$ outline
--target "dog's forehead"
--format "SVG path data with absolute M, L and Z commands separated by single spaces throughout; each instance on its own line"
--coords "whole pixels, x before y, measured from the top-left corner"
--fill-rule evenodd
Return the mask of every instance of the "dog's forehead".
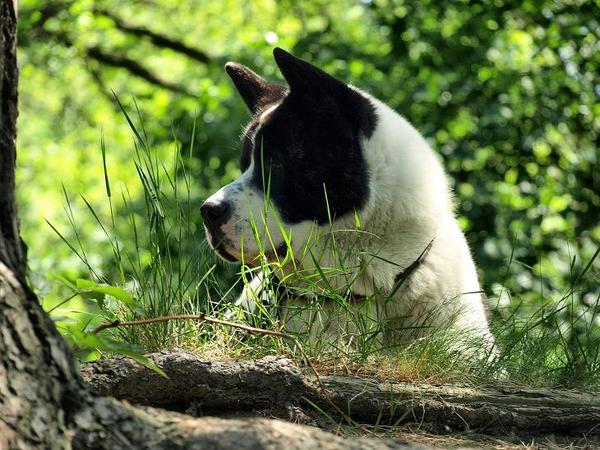
M 331 119 L 338 114 L 331 110 L 330 105 L 321 105 L 317 108 L 313 103 L 311 108 L 291 96 L 286 96 L 279 101 L 268 104 L 257 113 L 253 117 L 244 129 L 243 140 L 256 145 L 256 138 L 273 138 L 278 141 L 301 138 L 309 131 L 320 127 L 321 122 L 327 122 L 327 129 L 334 134 L 335 120 Z M 337 125 L 342 126 L 342 122 Z
M 244 130 L 242 138 L 242 149 L 240 161 L 241 169 L 245 171 L 250 167 L 252 160 L 258 161 L 265 157 L 279 159 L 279 163 L 297 167 L 300 158 L 311 158 L 312 166 L 307 169 L 315 171 L 323 158 L 342 156 L 339 152 L 350 147 L 359 147 L 359 133 L 368 134 L 373 130 L 361 129 L 360 124 L 351 114 L 372 114 L 370 101 L 356 93 L 351 94 L 362 100 L 356 110 L 344 111 L 344 105 L 325 95 L 317 100 L 313 96 L 296 95 L 292 92 L 287 92 L 278 99 L 264 105 L 252 118 Z M 367 122 L 372 125 L 375 120 L 372 116 Z M 340 165 L 343 165 L 343 158 L 340 158 Z
M 369 130 L 361 126 L 364 122 L 373 127 L 376 117 L 369 116 L 367 121 L 360 120 L 371 113 L 369 100 L 365 99 L 362 103 L 351 97 L 349 101 L 350 109 L 346 108 L 348 103 L 324 94 L 320 97 L 295 94 L 291 91 L 279 101 L 265 105 L 253 117 L 245 129 L 242 141 L 241 169 L 244 174 L 242 182 L 247 189 L 259 192 L 267 192 L 272 203 L 283 221 L 289 225 L 312 220 L 324 225 L 331 217 L 339 217 L 362 206 L 369 195 L 368 172 L 362 149 L 361 132 L 364 136 Z

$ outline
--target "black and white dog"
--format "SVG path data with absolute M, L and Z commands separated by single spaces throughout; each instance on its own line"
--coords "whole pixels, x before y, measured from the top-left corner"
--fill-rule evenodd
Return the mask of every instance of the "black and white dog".
M 339 253 L 349 254 L 355 265 L 329 277 L 328 285 L 345 289 L 350 278 L 352 295 L 361 298 L 370 297 L 374 291 L 394 294 L 382 304 L 372 301 L 364 306 L 366 314 L 387 321 L 427 318 L 429 326 L 446 325 L 450 320 L 458 330 L 467 330 L 482 339 L 492 341 L 476 269 L 466 240 L 456 221 L 451 194 L 442 165 L 421 134 L 403 118 L 379 100 L 327 74 L 321 70 L 277 47 L 274 58 L 289 87 L 272 84 L 241 64 L 229 62 L 225 68 L 253 116 L 243 135 L 241 161 L 242 175 L 207 199 L 201 209 L 209 242 L 220 256 L 229 261 L 244 260 L 248 265 L 260 252 L 256 237 L 270 243 L 272 257 L 292 248 L 297 266 L 306 269 L 315 264 L 314 258 L 305 258 L 307 244 L 324 247 L 323 235 L 335 234 L 336 255 L 321 248 L 319 265 L 332 267 L 339 263 Z M 355 228 L 358 219 L 361 232 L 346 232 Z M 406 277 L 399 289 L 395 286 L 402 277 Z M 329 305 L 328 312 L 334 315 L 333 306 Z

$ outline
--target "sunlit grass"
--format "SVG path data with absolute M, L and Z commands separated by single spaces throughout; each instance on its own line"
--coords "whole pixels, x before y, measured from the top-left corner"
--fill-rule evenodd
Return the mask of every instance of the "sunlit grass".
M 587 262 L 572 261 L 571 287 L 562 297 L 548 300 L 531 312 L 519 306 L 496 307 L 492 325 L 496 341 L 493 350 L 465 332 L 458 332 L 450 325 L 429 329 L 426 315 L 405 323 L 394 332 L 403 338 L 393 342 L 383 338 L 389 326 L 374 307 L 390 300 L 410 275 L 409 270 L 389 293 L 376 291 L 358 302 L 351 299 L 352 286 L 366 265 L 379 255 L 361 253 L 358 237 L 364 233 L 358 213 L 348 219 L 348 228 L 313 227 L 306 244 L 300 250 L 292 248 L 293 237 L 276 216 L 278 237 L 272 236 L 265 225 L 274 212 L 270 201 L 269 174 L 263 171 L 265 190 L 264 209 L 258 217 L 251 217 L 251 224 L 259 255 L 247 262 L 242 244 L 243 263 L 236 282 L 222 275 L 226 270 L 208 247 L 199 220 L 199 200 L 191 196 L 193 181 L 186 167 L 187 149 L 174 148 L 171 162 L 162 161 L 150 148 L 142 124 L 136 125 L 127 110 L 119 103 L 135 137 L 135 155 L 132 164 L 144 191 L 143 206 L 136 203 L 125 186 L 116 195 L 105 160 L 111 156 L 103 141 L 101 145 L 108 217 L 102 217 L 84 196 L 81 198 L 112 250 L 112 270 L 101 269 L 86 253 L 86 239 L 78 231 L 78 218 L 73 215 L 72 200 L 65 191 L 65 209 L 74 239 L 54 229 L 89 270 L 88 280 L 63 281 L 73 293 L 61 304 L 53 306 L 51 313 L 58 317 L 63 315 L 62 308 L 74 300 L 87 306 L 77 322 L 60 321 L 61 330 L 84 359 L 111 351 L 124 352 L 123 342 L 137 351 L 152 351 L 175 347 L 185 348 L 211 358 L 247 358 L 279 353 L 302 359 L 295 346 L 276 337 L 249 335 L 236 330 L 190 321 L 167 322 L 150 326 L 119 328 L 106 331 L 112 339 L 91 338 L 91 330 L 101 322 L 183 314 L 205 314 L 291 333 L 322 372 L 362 374 L 388 380 L 408 380 L 477 382 L 495 380 L 541 385 L 600 387 L 600 294 L 586 305 L 579 299 L 578 285 L 589 275 L 599 251 Z M 254 285 L 255 290 L 245 289 L 255 307 L 251 311 L 234 301 L 244 286 Z M 341 250 L 337 240 L 354 238 L 358 245 Z M 287 247 L 284 257 L 273 251 L 282 239 Z M 263 275 L 260 284 L 254 279 L 260 271 Z M 359 252 L 363 262 L 357 263 Z

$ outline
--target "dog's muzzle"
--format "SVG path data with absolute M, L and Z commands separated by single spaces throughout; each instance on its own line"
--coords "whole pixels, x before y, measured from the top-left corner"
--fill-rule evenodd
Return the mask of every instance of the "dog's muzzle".
M 225 201 L 217 202 L 207 201 L 201 206 L 200 210 L 207 232 L 208 238 L 211 245 L 223 258 L 229 261 L 236 261 L 236 258 L 229 254 L 225 249 L 225 243 L 226 237 L 221 228 L 232 216 L 232 208 L 231 204 Z

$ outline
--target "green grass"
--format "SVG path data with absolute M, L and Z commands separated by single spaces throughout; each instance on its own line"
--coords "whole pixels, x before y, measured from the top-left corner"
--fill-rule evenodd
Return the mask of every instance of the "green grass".
M 101 147 L 104 165 L 104 181 L 109 214 L 105 217 L 82 195 L 81 200 L 112 250 L 113 260 L 99 263 L 88 256 L 86 240 L 78 231 L 78 218 L 73 215 L 72 200 L 65 191 L 65 211 L 73 232 L 68 234 L 54 229 L 83 263 L 89 273 L 83 279 L 62 281 L 70 292 L 63 302 L 51 310 L 61 330 L 83 359 L 94 358 L 106 353 L 119 352 L 136 356 L 143 352 L 175 347 L 185 348 L 206 356 L 224 358 L 257 357 L 268 354 L 282 354 L 300 357 L 293 344 L 276 337 L 249 335 L 232 329 L 190 321 L 175 321 L 149 326 L 115 328 L 95 337 L 91 332 L 100 322 L 185 314 L 206 314 L 276 330 L 285 329 L 277 309 L 282 296 L 272 277 L 266 277 L 263 288 L 275 304 L 261 305 L 252 315 L 233 304 L 240 291 L 258 269 L 278 277 L 287 287 L 283 295 L 301 296 L 307 300 L 288 315 L 296 313 L 306 321 L 296 327 L 295 335 L 306 353 L 322 372 L 369 374 L 383 379 L 478 382 L 496 379 L 534 385 L 600 388 L 600 293 L 592 298 L 581 290 L 582 281 L 592 276 L 600 248 L 589 261 L 571 261 L 571 288 L 558 298 L 545 298 L 536 306 L 520 304 L 514 299 L 507 305 L 493 309 L 492 327 L 496 338 L 497 352 L 482 358 L 481 343 L 448 327 L 426 329 L 426 317 L 399 330 L 408 337 L 419 331 L 418 338 L 392 344 L 381 339 L 381 332 L 388 324 L 367 308 L 372 301 L 391 301 L 392 293 L 375 292 L 361 303 L 349 301 L 348 296 L 357 275 L 373 255 L 362 254 L 363 265 L 357 266 L 355 254 L 360 248 L 351 246 L 345 254 L 340 251 L 339 239 L 351 240 L 362 232 L 360 217 L 355 214 L 347 230 L 314 229 L 306 246 L 296 255 L 290 245 L 293 238 L 278 221 L 279 230 L 288 246 L 287 257 L 268 260 L 266 254 L 276 246 L 273 237 L 268 234 L 261 239 L 260 227 L 271 212 L 268 188 L 265 197 L 265 209 L 260 217 L 253 217 L 253 229 L 261 253 L 251 268 L 244 264 L 236 276 L 236 267 L 218 262 L 205 240 L 199 217 L 200 198 L 195 193 L 187 163 L 191 158 L 191 150 L 174 146 L 170 160 L 161 159 L 150 147 L 141 120 L 137 126 L 132 115 L 118 102 L 135 136 L 135 156 L 131 162 L 145 193 L 142 201 L 132 199 L 126 186 L 117 193 L 111 183 L 107 160 L 111 156 L 102 140 Z M 326 309 L 334 305 L 337 316 L 329 331 L 345 337 L 331 341 L 323 331 L 331 315 Z M 84 304 L 77 320 L 64 320 L 65 311 L 73 300 Z M 322 263 L 325 252 L 334 255 L 335 263 L 328 266 Z M 333 288 L 332 277 L 345 280 L 342 287 Z M 308 261 L 313 268 L 308 270 L 297 261 Z M 262 173 L 268 187 L 269 173 Z

